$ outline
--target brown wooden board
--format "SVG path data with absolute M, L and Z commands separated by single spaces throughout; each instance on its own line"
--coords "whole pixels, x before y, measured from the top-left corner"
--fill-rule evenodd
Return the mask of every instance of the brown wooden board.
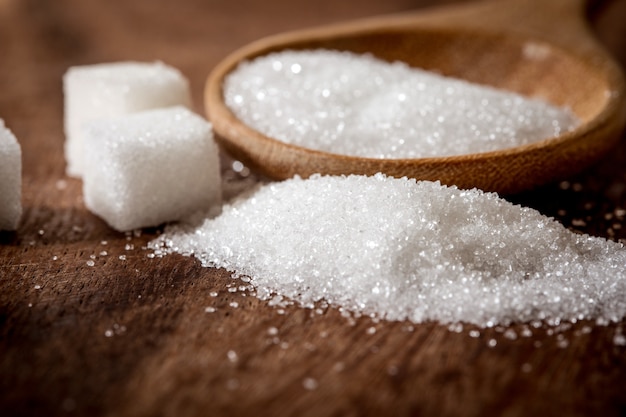
M 203 84 L 210 70 L 231 51 L 262 36 L 297 28 L 445 3 L 425 0 L 291 1 L 113 0 L 0 0 L 0 116 L 19 139 L 23 154 L 23 218 L 16 233 L 0 233 L 0 416 L 256 415 L 351 416 L 362 415 L 624 415 L 626 411 L 626 348 L 614 342 L 624 323 L 599 326 L 586 321 L 554 328 L 521 324 L 511 327 L 519 337 L 512 339 L 504 327 L 478 331 L 468 324 L 459 329 L 432 323 L 422 324 L 375 322 L 367 318 L 346 319 L 334 308 L 319 312 L 292 307 L 281 310 L 244 293 L 227 291 L 235 283 L 226 271 L 201 268 L 196 260 L 179 256 L 151 259 L 142 247 L 162 229 L 149 229 L 139 235 L 116 233 L 84 207 L 80 180 L 65 177 L 63 119 L 62 75 L 69 66 L 126 60 L 161 60 L 178 68 L 190 79 L 196 111 L 202 113 Z M 573 178 L 508 198 L 554 217 L 575 230 L 617 240 L 626 238 L 626 143 L 625 139 L 601 163 Z M 622 64 L 626 64 L 626 2 L 615 0 L 594 8 L 591 21 L 601 40 Z

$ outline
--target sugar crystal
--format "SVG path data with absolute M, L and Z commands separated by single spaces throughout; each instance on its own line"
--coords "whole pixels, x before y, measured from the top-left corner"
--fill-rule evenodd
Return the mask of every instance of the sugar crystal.
M 237 362 L 239 358 L 238 354 L 233 350 L 229 350 L 227 353 L 228 360 L 233 363 Z
M 302 383 L 304 388 L 307 390 L 313 390 L 317 389 L 318 385 L 318 384 L 317 380 L 313 378 L 308 377 L 304 379 Z
M 372 177 L 356 176 L 337 177 L 316 175 L 308 179 L 296 178 L 263 186 L 255 193 L 225 206 L 220 216 L 206 220 L 195 228 L 171 227 L 148 245 L 163 252 L 193 253 L 205 266 L 226 268 L 237 276 L 248 276 L 259 298 L 267 300 L 291 300 L 305 307 L 324 301 L 344 312 L 390 320 L 435 321 L 446 323 L 469 322 L 481 328 L 526 321 L 533 328 L 585 319 L 608 323 L 622 319 L 626 313 L 626 250 L 622 244 L 572 232 L 553 219 L 544 216 L 535 210 L 514 205 L 492 193 L 443 186 L 438 183 L 403 178 L 397 179 L 378 174 Z M 479 332 L 471 329 L 470 336 L 477 337 Z
M 574 128 L 579 122 L 571 111 L 513 93 L 442 76 L 397 62 L 389 63 L 368 55 L 319 49 L 306 51 L 286 51 L 274 53 L 244 62 L 226 78 L 224 85 L 224 100 L 239 119 L 257 131 L 281 141 L 305 147 L 334 153 L 376 158 L 411 158 L 456 155 L 492 151 L 526 144 L 560 135 Z

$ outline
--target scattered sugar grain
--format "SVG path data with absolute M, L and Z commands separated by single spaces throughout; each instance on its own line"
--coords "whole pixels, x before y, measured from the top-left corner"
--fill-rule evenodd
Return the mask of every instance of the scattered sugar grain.
M 341 362 L 336 362 L 333 366 L 333 370 L 338 373 L 344 371 L 346 366 L 345 367 L 345 363 L 340 361 Z
M 598 317 L 595 322 L 597 326 L 607 326 L 610 324 L 610 320 L 608 318 L 604 317 Z
M 125 325 L 117 324 L 119 323 L 114 323 L 113 325 L 113 329 L 115 334 L 118 335 L 125 333 L 127 329 Z
M 58 191 L 59 190 L 65 190 L 67 187 L 67 181 L 63 179 L 61 179 L 56 181 L 55 185 Z
M 395 376 L 398 375 L 399 371 L 399 369 L 397 365 L 391 365 L 387 367 L 387 374 L 391 376 Z
M 392 178 L 380 174 L 372 177 L 352 176 L 345 177 L 315 176 L 306 180 L 297 178 L 264 186 L 254 194 L 225 207 L 219 217 L 206 220 L 195 228 L 171 227 L 148 246 L 162 254 L 170 252 L 193 253 L 205 266 L 226 268 L 236 276 L 249 277 L 258 297 L 276 304 L 288 299 L 306 307 L 323 300 L 347 316 L 372 315 L 385 320 L 436 321 L 447 324 L 465 322 L 484 328 L 526 321 L 532 328 L 584 319 L 605 323 L 622 319 L 626 312 L 626 251 L 621 244 L 569 231 L 559 223 L 531 209 L 513 205 L 494 194 L 443 186 L 438 183 Z
M 507 339 L 512 340 L 516 340 L 518 337 L 517 333 L 512 329 L 506 329 L 508 330 L 504 331 L 503 336 Z
M 230 362 L 232 363 L 236 363 L 239 359 L 239 357 L 237 353 L 233 350 L 229 350 L 227 353 L 227 357 Z
M 318 383 L 316 379 L 309 377 L 308 377 L 304 379 L 302 383 L 304 388 L 307 390 L 314 390 L 318 388 Z
M 491 348 L 495 347 L 497 344 L 497 340 L 493 338 L 491 339 L 489 339 L 487 343 L 487 346 Z
M 87 261 L 86 262 L 87 266 L 92 267 L 96 264 L 95 263 L 93 259 L 92 261 L 91 259 Z
M 127 259 L 126 255 L 119 255 L 118 259 L 124 261 Z
M 448 326 L 448 330 L 455 333 L 462 333 L 463 331 L 463 325 L 460 323 L 453 323 Z
M 327 50 L 310 50 L 273 53 L 242 64 L 225 79 L 224 100 L 240 120 L 262 133 L 287 143 L 334 153 L 376 158 L 411 158 L 454 155 L 492 151 L 526 144 L 565 133 L 577 125 L 578 121 L 571 111 L 553 106 L 543 101 L 413 68 L 401 62 L 388 63 L 372 56 Z
M 613 337 L 613 344 L 616 346 L 626 346 L 626 336 L 620 333 L 616 333 Z
M 213 313 L 217 311 L 218 310 L 214 307 L 208 306 L 210 307 L 205 307 L 204 311 L 207 313 Z
M 532 365 L 528 363 L 524 363 L 521 368 L 522 372 L 526 373 L 530 373 L 532 370 Z
M 16 230 L 22 215 L 23 210 L 21 201 L 22 191 L 22 154 L 21 147 L 15 136 L 5 125 L 3 119 L 0 119 L 0 230 Z

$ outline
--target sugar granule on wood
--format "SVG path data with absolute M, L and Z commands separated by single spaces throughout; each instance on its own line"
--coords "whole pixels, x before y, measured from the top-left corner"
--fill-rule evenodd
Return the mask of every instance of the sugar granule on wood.
M 409 320 L 417 323 L 434 320 L 443 323 L 467 322 L 483 327 L 522 322 L 558 323 L 586 319 L 606 322 L 622 320 L 626 313 L 626 250 L 622 244 L 572 232 L 556 221 L 532 209 L 514 205 L 492 193 L 443 186 L 436 182 L 417 181 L 405 178 L 397 179 L 378 174 L 374 176 L 314 176 L 309 179 L 296 178 L 263 186 L 253 194 L 224 207 L 221 215 L 194 227 L 173 226 L 148 245 L 159 255 L 175 252 L 196 256 L 204 266 L 225 268 L 238 277 L 248 277 L 260 299 L 286 298 L 308 308 L 322 300 L 342 310 L 389 320 Z
M 323 49 L 303 51 L 285 51 L 266 55 L 243 63 L 227 76 L 224 83 L 225 103 L 241 121 L 261 133 L 284 142 L 333 153 L 376 158 L 411 158 L 445 156 L 493 151 L 527 144 L 560 135 L 576 127 L 579 120 L 570 110 L 554 106 L 544 101 L 414 68 L 400 62 L 389 63 L 371 56 Z

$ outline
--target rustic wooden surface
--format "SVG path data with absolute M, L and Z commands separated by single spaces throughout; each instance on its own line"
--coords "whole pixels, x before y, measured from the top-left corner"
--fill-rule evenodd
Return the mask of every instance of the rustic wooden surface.
M 175 256 L 152 260 L 142 248 L 159 230 L 146 230 L 140 235 L 117 234 L 85 209 L 81 197 L 81 182 L 64 175 L 61 77 L 69 65 L 125 60 L 163 60 L 184 72 L 190 79 L 197 111 L 202 112 L 202 92 L 206 75 L 219 60 L 234 49 L 261 36 L 300 27 L 439 4 L 444 1 L 411 0 L 225 1 L 182 0 L 175 2 L 139 0 L 0 0 L 0 115 L 19 138 L 23 153 L 23 219 L 16 233 L 0 233 L 0 416 L 254 415 L 626 415 L 626 347 L 614 343 L 624 323 L 599 326 L 586 322 L 552 328 L 522 324 L 512 327 L 520 336 L 515 341 L 505 336 L 503 328 L 481 330 L 476 338 L 471 325 L 452 331 L 440 324 L 377 323 L 365 318 L 350 321 L 331 308 L 321 313 L 295 308 L 277 309 L 241 292 L 230 293 L 227 286 L 235 284 L 224 271 L 201 268 L 193 259 Z M 614 239 L 626 239 L 626 143 L 624 139 L 615 151 L 594 168 L 564 182 L 508 198 L 535 208 L 577 230 Z M 615 0 L 595 9 L 592 21 L 603 43 L 626 64 L 626 2 Z M 532 337 L 521 337 L 524 328 L 532 331 Z M 216 307 L 215 313 L 205 313 L 205 307 Z

